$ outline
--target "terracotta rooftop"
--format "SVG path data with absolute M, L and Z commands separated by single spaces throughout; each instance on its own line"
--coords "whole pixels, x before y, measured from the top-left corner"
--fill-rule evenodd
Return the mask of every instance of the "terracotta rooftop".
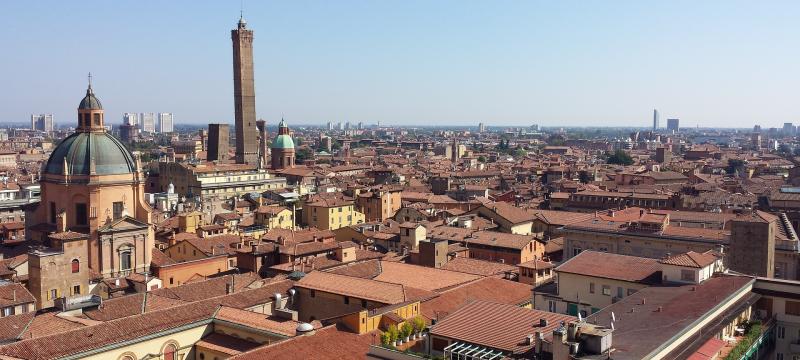
M 358 335 L 344 329 L 339 330 L 335 324 L 318 330 L 315 334 L 296 337 L 291 339 L 255 349 L 230 358 L 234 360 L 265 360 L 276 359 L 280 360 L 291 359 L 340 360 L 364 360 L 373 341 L 373 336 L 377 333 L 370 333 Z
M 402 285 L 335 274 L 323 272 L 315 271 L 305 275 L 301 280 L 296 283 L 297 287 L 310 289 L 354 297 L 354 298 L 370 300 L 385 304 L 397 304 L 407 301 L 405 291 Z
M 586 321 L 610 328 L 611 312 L 615 314 L 615 330 L 613 335 L 614 359 L 623 360 L 641 359 L 660 347 L 668 343 L 672 338 L 703 317 L 707 316 L 730 297 L 743 291 L 749 292 L 749 286 L 754 280 L 748 277 L 738 276 L 722 276 L 709 279 L 698 285 L 647 287 L 589 316 Z M 745 294 L 741 301 L 749 301 Z M 687 349 L 683 346 L 678 349 Z
M 443 319 L 451 313 L 459 309 L 471 301 L 476 300 L 483 300 L 518 306 L 527 303 L 531 301 L 532 292 L 531 294 L 532 287 L 526 284 L 493 277 L 487 277 L 477 281 L 455 287 L 442 292 L 437 296 L 423 302 L 420 308 L 421 314 L 429 320 L 434 319 Z
M 709 251 L 702 253 L 698 253 L 690 250 L 689 252 L 672 256 L 665 259 L 660 260 L 660 263 L 664 264 L 695 268 L 703 268 L 712 264 L 719 259 L 713 252 Z
M 625 281 L 650 283 L 659 281 L 661 268 L 657 259 L 630 256 L 601 252 L 587 250 L 571 258 L 556 268 L 555 270 L 560 273 L 570 273 L 580 275 Z
M 442 321 L 431 327 L 430 332 L 434 335 L 488 347 L 519 355 L 530 351 L 533 345 L 526 345 L 525 338 L 536 331 L 541 331 L 546 338 L 552 338 L 552 331 L 559 326 L 562 321 L 567 322 L 576 320 L 572 316 L 524 308 L 517 306 L 486 301 L 476 300 L 456 311 Z M 540 326 L 540 319 L 547 319 L 547 326 Z
M 514 266 L 497 262 L 461 257 L 457 257 L 446 262 L 441 268 L 442 270 L 446 270 L 459 272 L 482 276 L 490 276 L 503 274 L 509 272 L 516 272 L 518 269 Z
M 474 281 L 481 277 L 465 273 L 427 267 L 396 262 L 386 261 L 381 261 L 381 273 L 373 279 L 384 282 L 398 284 L 409 287 L 430 291 L 438 291 L 462 284 Z

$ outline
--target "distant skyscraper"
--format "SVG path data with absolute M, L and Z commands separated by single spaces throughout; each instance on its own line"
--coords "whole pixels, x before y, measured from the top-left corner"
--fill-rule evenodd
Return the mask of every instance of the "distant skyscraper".
M 54 129 L 54 119 L 52 114 L 43 114 L 35 115 L 31 114 L 31 129 L 41 131 L 48 132 L 52 132 Z
M 756 132 L 760 133 L 761 131 L 761 126 L 759 125 L 755 125 L 753 129 L 754 132 Z
M 158 113 L 159 123 L 159 131 L 162 133 L 170 133 L 174 131 L 174 127 L 173 114 L 171 113 Z
M 333 123 L 329 121 L 327 124 L 328 128 L 329 131 L 333 130 Z
M 659 113 L 657 109 L 654 109 L 653 114 L 653 130 L 657 130 L 659 127 Z
M 363 122 L 359 122 L 358 124 L 358 128 L 359 130 L 363 130 L 364 129 L 363 124 Z
M 138 113 L 124 113 L 123 116 L 123 124 L 127 124 L 137 126 L 141 126 Z
M 227 160 L 229 149 L 229 124 L 208 124 L 208 140 L 207 161 L 222 161 Z
M 783 130 L 784 134 L 791 135 L 795 134 L 794 133 L 794 127 L 792 123 L 788 122 L 789 123 L 784 123 L 783 128 Z
M 337 124 L 338 130 L 344 130 L 344 124 L 341 122 L 340 122 Z
M 482 133 L 483 132 L 485 132 L 485 124 L 481 122 L 478 127 L 478 131 Z
M 679 130 L 679 119 L 672 118 L 674 119 L 667 119 L 667 131 L 670 132 L 676 132 L 676 134 Z
M 255 102 L 253 53 L 253 31 L 246 28 L 246 23 L 242 16 L 239 21 L 237 28 L 231 31 L 231 37 L 233 45 L 233 61 L 236 135 L 236 163 L 256 165 L 258 161 L 258 151 Z
M 155 113 L 141 113 L 139 119 L 141 122 L 141 131 L 149 133 L 154 133 L 156 130 L 156 117 Z

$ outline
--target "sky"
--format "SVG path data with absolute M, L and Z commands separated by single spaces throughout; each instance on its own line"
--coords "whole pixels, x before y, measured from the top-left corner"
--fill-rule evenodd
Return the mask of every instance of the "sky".
M 800 1 L 608 1 L 337 0 L 241 1 L 4 1 L 0 2 L 0 122 L 28 122 L 31 113 L 53 113 L 58 125 L 71 125 L 91 71 L 95 91 L 105 107 L 107 121 L 119 123 L 124 112 L 173 112 L 177 124 L 233 122 L 232 61 L 230 31 L 236 25 L 241 7 L 249 27 L 255 31 L 254 48 L 257 116 L 274 125 L 283 115 L 289 124 L 320 124 L 343 121 L 403 125 L 477 126 L 480 121 L 492 126 L 651 126 L 653 108 L 660 109 L 662 128 L 670 117 L 680 118 L 682 127 L 781 127 L 784 122 L 800 123 L 798 100 L 800 77 Z

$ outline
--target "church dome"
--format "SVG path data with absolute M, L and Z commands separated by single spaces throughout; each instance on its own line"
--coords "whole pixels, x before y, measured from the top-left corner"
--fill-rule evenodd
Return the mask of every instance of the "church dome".
M 81 110 L 102 110 L 102 105 L 100 101 L 94 94 L 90 85 L 87 89 L 86 95 L 85 96 L 80 103 L 78 109 Z
M 127 174 L 136 172 L 136 164 L 132 155 L 121 142 L 108 133 L 102 132 L 76 132 L 60 143 L 52 153 L 45 166 L 44 173 L 58 175 L 64 174 L 64 166 L 66 161 L 70 175 L 90 175 L 92 160 L 94 160 L 94 173 L 98 175 Z
M 286 134 L 276 136 L 272 143 L 271 148 L 276 149 L 294 149 L 294 144 L 292 139 L 290 135 Z

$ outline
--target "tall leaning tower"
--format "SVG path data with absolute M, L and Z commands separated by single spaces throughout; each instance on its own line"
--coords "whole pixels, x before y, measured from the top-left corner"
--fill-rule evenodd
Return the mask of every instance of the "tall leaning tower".
M 253 31 L 246 28 L 246 22 L 241 16 L 237 28 L 231 31 L 231 35 L 233 46 L 234 97 L 235 101 L 236 159 L 236 163 L 257 165 L 258 161 L 258 149 L 256 124 L 253 55 Z

